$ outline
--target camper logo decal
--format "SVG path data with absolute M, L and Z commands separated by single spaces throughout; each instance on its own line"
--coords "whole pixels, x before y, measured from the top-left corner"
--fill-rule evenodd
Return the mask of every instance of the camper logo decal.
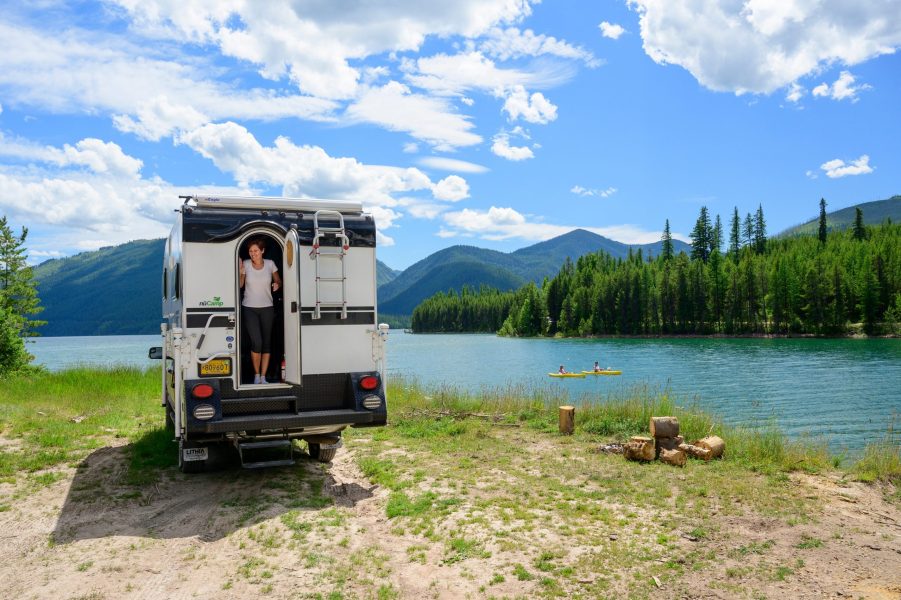
M 224 303 L 219 296 L 215 296 L 212 300 L 206 300 L 199 302 L 199 306 L 208 307 L 220 307 L 224 306 Z

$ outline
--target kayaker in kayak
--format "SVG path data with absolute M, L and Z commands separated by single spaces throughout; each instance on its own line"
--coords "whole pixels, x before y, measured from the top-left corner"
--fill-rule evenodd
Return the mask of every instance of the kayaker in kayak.
M 569 373 L 565 370 L 563 365 L 560 365 L 558 373 L 561 374 L 567 374 Z
M 596 372 L 600 372 L 604 370 L 599 366 L 599 361 L 595 361 L 594 364 L 593 371 Z

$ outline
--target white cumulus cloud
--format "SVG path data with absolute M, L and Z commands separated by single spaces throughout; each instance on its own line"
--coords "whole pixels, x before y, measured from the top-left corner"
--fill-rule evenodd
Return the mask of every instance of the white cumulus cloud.
M 386 3 L 358 3 L 350 7 L 338 2 L 299 3 L 288 0 L 271 0 L 264 2 L 245 0 L 205 1 L 189 5 L 173 0 L 118 0 L 119 4 L 125 8 L 146 34 L 217 44 L 223 54 L 258 65 L 261 75 L 274 79 L 288 77 L 304 93 L 323 98 L 348 99 L 354 96 L 362 75 L 354 65 L 356 61 L 381 53 L 418 50 L 429 36 L 451 36 L 476 37 L 499 25 L 514 23 L 531 13 L 530 1 L 488 0 L 466 0 L 426 4 L 409 0 Z
M 596 197 L 607 198 L 616 193 L 617 189 L 613 187 L 609 187 L 605 189 L 597 189 L 585 188 L 576 184 L 570 190 L 570 192 L 583 197 Z
M 493 143 L 491 149 L 494 154 L 505 159 L 513 161 L 519 161 L 534 158 L 534 154 L 529 146 L 511 146 L 510 141 L 510 135 L 506 133 L 502 132 L 497 134 L 493 138 Z
M 420 169 L 364 164 L 352 157 L 331 157 L 322 147 L 296 144 L 284 137 L 277 138 L 271 146 L 264 146 L 243 126 L 229 122 L 218 124 L 207 124 L 193 131 L 181 134 L 177 139 L 210 160 L 221 170 L 230 174 L 244 187 L 256 184 L 281 187 L 284 195 L 324 198 L 358 199 L 373 213 L 380 231 L 391 228 L 403 214 L 400 199 L 416 193 L 429 194 L 438 201 L 458 201 L 468 196 L 469 186 L 462 177 L 451 175 L 435 183 Z
M 436 199 L 453 202 L 459 201 L 469 197 L 469 186 L 465 179 L 456 175 L 451 175 L 436 183 L 433 187 L 433 194 Z
M 55 113 L 108 112 L 119 115 L 116 120 L 117 126 L 148 139 L 157 139 L 177 127 L 195 124 L 198 118 L 220 119 L 225 118 L 269 119 L 291 117 L 319 120 L 331 119 L 336 105 L 331 101 L 300 95 L 279 95 L 267 90 L 255 89 L 237 90 L 210 77 L 217 70 L 203 59 L 166 60 L 150 49 L 111 35 L 72 30 L 59 35 L 50 35 L 46 32 L 0 22 L 0 39 L 4 40 L 4 51 L 0 53 L 0 90 L 8 104 L 35 107 Z
M 620 25 L 611 23 L 604 21 L 599 24 L 600 31 L 604 37 L 616 40 L 625 33 L 625 29 Z
M 526 121 L 532 123 L 545 124 L 555 120 L 557 116 L 557 107 L 547 100 L 542 94 L 537 92 L 529 95 L 523 86 L 517 85 L 509 90 L 503 108 L 511 121 L 521 118 Z
M 345 117 L 351 121 L 376 123 L 391 130 L 404 132 L 439 149 L 452 149 L 458 147 L 475 145 L 482 141 L 481 136 L 472 132 L 474 126 L 468 117 L 454 112 L 448 102 L 444 99 L 413 93 L 408 86 L 392 81 L 383 86 L 365 90 L 356 101 L 347 108 Z
M 591 52 L 550 36 L 536 33 L 529 29 L 522 31 L 516 27 L 500 28 L 496 27 L 487 33 L 484 40 L 479 43 L 478 47 L 486 54 L 500 60 L 508 60 L 528 56 L 532 57 L 546 55 L 575 60 L 580 60 L 590 67 L 596 67 L 601 63 Z
M 847 176 L 867 174 L 875 170 L 869 164 L 869 155 L 862 155 L 857 159 L 845 164 L 845 161 L 840 159 L 834 159 L 822 164 L 820 168 L 824 171 L 827 177 L 832 178 L 839 178 Z
M 831 86 L 825 82 L 813 88 L 812 93 L 814 97 L 828 97 L 838 101 L 848 99 L 852 102 L 858 101 L 857 93 L 872 88 L 867 84 L 855 85 L 856 79 L 849 71 L 842 71 L 837 79 Z
M 629 0 L 629 6 L 639 13 L 641 35 L 645 52 L 657 63 L 678 65 L 689 71 L 702 85 L 713 90 L 738 93 L 770 93 L 832 64 L 855 65 L 880 55 L 893 53 L 901 44 L 901 3 L 893 1 L 849 3 L 845 0 L 715 0 L 688 3 L 665 0 Z
M 793 83 L 789 85 L 786 95 L 786 99 L 791 102 L 796 103 L 800 101 L 802 97 L 806 94 L 806 89 L 802 86 L 796 83 Z

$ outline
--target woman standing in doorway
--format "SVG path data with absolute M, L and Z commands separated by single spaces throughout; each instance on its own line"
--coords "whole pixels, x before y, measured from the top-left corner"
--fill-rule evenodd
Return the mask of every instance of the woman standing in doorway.
M 261 238 L 253 238 L 248 245 L 250 260 L 239 261 L 239 286 L 245 289 L 242 304 L 242 318 L 251 341 L 251 358 L 255 373 L 254 384 L 268 383 L 265 377 L 269 365 L 271 336 L 274 319 L 274 310 L 272 293 L 279 289 L 281 282 L 277 267 L 273 261 L 262 258 L 265 251 L 265 241 Z

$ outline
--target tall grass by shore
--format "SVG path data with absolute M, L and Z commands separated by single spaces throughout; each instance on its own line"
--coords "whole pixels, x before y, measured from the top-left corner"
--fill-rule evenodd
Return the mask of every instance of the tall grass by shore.
M 641 386 L 596 397 L 571 398 L 556 386 L 486 388 L 474 394 L 446 386 L 424 387 L 413 378 L 394 377 L 389 384 L 389 426 L 411 428 L 447 425 L 466 419 L 480 419 L 502 426 L 518 425 L 546 432 L 556 431 L 559 405 L 576 405 L 576 439 L 591 443 L 627 440 L 630 435 L 647 434 L 650 416 L 671 415 L 679 418 L 681 434 L 689 441 L 713 433 L 726 440 L 728 459 L 757 472 L 771 474 L 801 470 L 815 472 L 840 466 L 841 458 L 830 454 L 824 441 L 788 439 L 772 421 L 753 427 L 734 427 L 663 389 Z M 122 366 L 105 369 L 82 367 L 56 372 L 41 372 L 3 380 L 0 386 L 0 435 L 8 441 L 0 446 L 0 480 L 14 478 L 17 472 L 35 472 L 58 464 L 78 462 L 92 450 L 108 444 L 110 438 L 125 438 L 132 442 L 144 440 L 133 452 L 134 459 L 149 467 L 169 464 L 175 455 L 163 426 L 158 370 Z M 901 488 L 901 453 L 896 438 L 892 435 L 867 446 L 859 460 L 845 467 L 849 474 L 861 480 L 891 482 Z

